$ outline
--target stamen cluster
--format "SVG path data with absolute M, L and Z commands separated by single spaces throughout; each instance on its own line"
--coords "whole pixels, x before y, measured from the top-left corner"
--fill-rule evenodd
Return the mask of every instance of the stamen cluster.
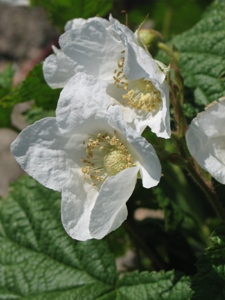
M 87 155 L 86 159 L 81 158 L 81 161 L 86 165 L 82 169 L 83 174 L 85 179 L 90 178 L 95 186 L 97 182 L 103 182 L 108 176 L 112 176 L 117 174 L 123 170 L 131 167 L 136 166 L 131 155 L 128 150 L 125 146 L 119 139 L 116 134 L 115 130 L 113 136 L 111 136 L 107 133 L 102 134 L 98 132 L 97 136 L 89 138 L 86 147 L 86 151 Z M 85 140 L 83 143 L 86 144 Z
M 151 112 L 155 113 L 161 108 L 162 102 L 161 95 L 160 93 L 150 81 L 143 79 L 138 81 L 136 86 L 128 91 L 128 93 L 122 96 L 123 98 L 130 107 L 146 112 Z M 141 87 L 137 87 L 139 82 L 141 83 Z M 134 85 L 133 83 L 132 86 Z
M 160 108 L 161 108 L 162 104 L 162 100 L 160 92 L 152 83 L 151 81 L 144 79 L 133 81 L 129 81 L 125 75 L 123 71 L 124 67 L 124 62 L 125 60 L 123 55 L 117 62 L 118 68 L 114 70 L 114 77 L 113 75 L 114 83 L 117 88 L 121 88 L 128 92 L 121 97 L 125 100 L 122 104 L 124 105 L 128 105 L 132 108 L 143 111 L 149 113 L 147 112 L 157 113 Z M 120 53 L 124 54 L 125 50 Z

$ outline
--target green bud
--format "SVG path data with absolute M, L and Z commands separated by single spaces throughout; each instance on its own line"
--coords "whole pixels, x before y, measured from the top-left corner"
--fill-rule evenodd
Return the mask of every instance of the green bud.
M 155 56 L 157 54 L 158 50 L 158 42 L 162 41 L 162 37 L 160 33 L 157 31 L 152 29 L 144 28 L 140 28 L 137 32 L 139 43 L 141 46 L 145 45 L 152 56 Z

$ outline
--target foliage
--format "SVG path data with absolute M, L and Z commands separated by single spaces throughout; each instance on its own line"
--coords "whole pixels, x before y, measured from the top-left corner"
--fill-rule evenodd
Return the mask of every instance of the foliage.
M 93 1 L 87 0 L 52 0 L 48 1 L 40 0 L 31 0 L 31 5 L 35 6 L 39 5 L 45 8 L 53 24 L 59 27 L 60 31 L 63 29 L 67 21 L 76 18 L 87 18 L 92 17 L 96 15 L 101 16 L 105 16 L 110 10 L 112 6 L 112 0 L 97 0 Z
M 0 299 L 102 299 L 171 299 L 189 299 L 191 294 L 189 279 L 181 274 L 171 272 L 150 273 L 146 272 L 140 273 L 135 272 L 118 279 L 113 256 L 109 251 L 106 242 L 93 240 L 85 242 L 78 242 L 73 240 L 66 235 L 62 227 L 60 217 L 60 197 L 59 193 L 48 190 L 30 178 L 24 177 L 14 184 L 12 189 L 6 200 L 0 206 Z
M 2 112 L 1 113 L 0 123 L 0 127 L 9 127 L 11 123 L 11 119 L 10 118 L 12 110 L 12 107 L 8 107 L 3 109 L 4 105 L 2 104 L 2 100 L 11 92 L 12 88 L 12 87 L 14 72 L 12 65 L 8 65 L 3 72 L 0 73 L 0 108 Z
M 207 300 L 214 299 L 218 300 L 220 299 L 224 299 L 225 295 L 225 279 L 224 275 L 225 257 L 225 232 L 224 227 L 225 225 L 223 221 L 215 230 L 210 238 L 213 242 L 213 246 L 207 249 L 204 255 L 200 259 L 197 265 L 198 270 L 197 274 L 193 277 L 192 282 L 192 286 L 194 293 L 192 299 L 195 300 L 200 300 L 204 299 Z
M 174 38 L 173 41 L 180 53 L 180 65 L 182 74 L 184 78 L 185 85 L 194 91 L 195 104 L 199 105 L 206 105 L 219 98 L 225 95 L 225 78 L 224 74 L 225 56 L 225 50 L 224 46 L 225 40 L 224 30 L 225 26 L 225 1 L 215 1 L 207 12 L 203 17 L 193 28 Z

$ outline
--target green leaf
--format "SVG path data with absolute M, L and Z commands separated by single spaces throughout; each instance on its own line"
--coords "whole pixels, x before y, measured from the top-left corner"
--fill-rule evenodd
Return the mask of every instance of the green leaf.
M 119 287 L 119 295 L 121 296 L 116 299 L 131 300 L 138 300 L 136 299 L 145 300 L 150 300 L 148 299 L 157 300 L 185 300 L 190 299 L 191 295 L 190 283 L 188 277 L 183 276 L 179 273 L 175 273 L 172 271 L 166 273 L 164 272 L 151 272 L 153 273 L 142 272 L 140 275 L 136 272 L 126 275 L 120 280 Z
M 0 97 L 2 97 L 2 89 L 5 89 L 10 90 L 12 88 L 13 78 L 15 71 L 10 63 L 0 74 Z
M 211 239 L 214 243 L 213 247 L 208 248 L 206 252 L 200 259 L 197 265 L 198 270 L 197 274 L 193 278 L 192 283 L 192 287 L 194 291 L 192 299 L 195 300 L 209 300 L 213 299 L 216 300 L 220 300 L 225 299 L 225 223 L 223 222 L 215 231 L 212 235 Z
M 180 65 L 185 84 L 185 85 L 194 90 L 196 104 L 206 105 L 219 98 L 220 97 L 225 95 L 225 46 L 225 2 L 220 0 L 221 1 L 215 1 L 214 3 L 200 21 L 191 29 L 176 37 L 173 41 L 180 52 Z
M 45 188 L 29 177 L 22 177 L 14 185 L 5 201 L 0 202 L 0 300 L 11 300 L 15 299 L 22 300 L 62 300 L 85 299 L 90 300 L 94 299 L 105 300 L 138 299 L 171 300 L 175 299 L 184 300 L 190 299 L 191 291 L 188 277 L 172 271 L 165 273 L 148 272 L 128 274 L 119 280 L 117 274 L 114 260 L 105 241 L 92 240 L 85 242 L 79 242 L 71 239 L 62 228 L 60 217 L 60 194 Z
M 78 242 L 71 239 L 62 228 L 60 217 L 60 194 L 47 189 L 43 187 L 30 178 L 24 177 L 19 180 L 14 186 L 13 190 L 6 200 L 1 203 L 0 210 L 0 299 L 38 299 L 42 300 L 65 299 L 95 299 L 110 292 L 115 284 L 117 277 L 115 265 L 113 257 L 108 250 L 107 245 L 102 241 L 98 241 L 94 240 L 86 242 Z
M 57 103 L 61 89 L 53 89 L 48 86 L 44 78 L 42 68 L 42 63 L 35 66 L 33 70 L 31 70 L 24 81 L 20 85 L 4 98 L 0 100 L 0 105 L 4 105 L 6 107 L 11 107 L 17 103 L 19 103 L 31 100 L 35 100 L 35 104 L 40 107 L 46 110 L 50 110 L 56 108 Z
M 67 21 L 76 18 L 86 18 L 93 17 L 97 15 L 103 17 L 111 10 L 112 6 L 113 0 L 68 0 L 51 0 L 47 1 L 43 0 L 31 0 L 31 4 L 34 6 L 38 5 L 44 7 L 48 13 L 51 19 L 53 24 L 57 26 L 62 30 L 64 27 Z
M 23 114 L 25 119 L 28 124 L 32 124 L 37 121 L 43 118 L 50 117 L 55 117 L 55 111 L 53 110 L 47 110 L 47 111 L 42 109 L 42 107 L 38 107 L 34 106 L 34 107 L 27 111 Z
M 1 115 L 0 120 L 0 127 L 10 127 L 11 125 L 11 118 L 12 108 L 2 108 L 0 104 Z
M 11 118 L 12 108 L 10 107 L 5 108 L 4 105 L 1 105 L 1 99 L 5 99 L 4 98 L 12 89 L 13 77 L 15 72 L 13 69 L 12 65 L 9 64 L 0 74 L 0 108 L 1 112 L 0 123 L 0 127 L 10 127 L 11 123 Z

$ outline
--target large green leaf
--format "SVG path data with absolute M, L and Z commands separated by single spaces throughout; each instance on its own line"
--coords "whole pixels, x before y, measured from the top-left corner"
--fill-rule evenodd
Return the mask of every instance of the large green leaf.
M 154 272 L 150 273 L 144 272 L 139 274 L 136 272 L 123 277 L 119 283 L 119 295 L 121 296 L 116 299 L 131 300 L 178 300 L 183 300 L 190 299 L 192 293 L 189 286 L 188 278 L 178 273 L 177 274 L 172 271 L 167 273 L 163 272 Z
M 197 265 L 198 269 L 197 274 L 193 278 L 192 285 L 194 292 L 192 299 L 195 300 L 210 300 L 212 299 L 217 300 L 221 300 L 225 299 L 225 224 L 224 222 L 216 229 L 211 238 L 214 243 L 214 245 L 208 249 L 204 255 L 200 259 Z
M 191 293 L 188 278 L 172 271 L 168 272 L 150 273 L 146 272 L 140 273 L 135 272 L 127 275 L 119 280 L 116 271 L 114 259 L 107 246 L 106 242 L 93 240 L 85 242 L 79 242 L 71 239 L 66 233 L 62 227 L 60 219 L 60 194 L 45 188 L 29 177 L 22 177 L 13 187 L 11 192 L 5 201 L 0 203 L 0 299 L 9 300 L 17 299 L 22 300 L 61 300 L 84 299 L 119 300 L 124 299 L 135 300 L 139 299 L 146 300 L 152 299 L 185 300 L 190 299 Z
M 0 216 L 0 299 L 37 299 L 44 300 L 63 299 L 67 300 L 72 299 L 95 299 L 110 292 L 115 284 L 117 277 L 113 256 L 109 252 L 105 243 L 96 241 L 90 241 L 82 243 L 70 239 L 62 227 L 60 220 L 60 194 L 44 188 L 30 178 L 25 177 L 18 182 L 9 196 L 1 205 Z
M 191 29 L 176 37 L 173 41 L 180 52 L 180 65 L 185 84 L 185 85 L 194 90 L 195 100 L 197 104 L 205 105 L 210 103 L 214 100 L 218 100 L 218 98 L 225 95 L 225 25 L 225 0 L 216 0 L 204 15 L 202 19 Z

